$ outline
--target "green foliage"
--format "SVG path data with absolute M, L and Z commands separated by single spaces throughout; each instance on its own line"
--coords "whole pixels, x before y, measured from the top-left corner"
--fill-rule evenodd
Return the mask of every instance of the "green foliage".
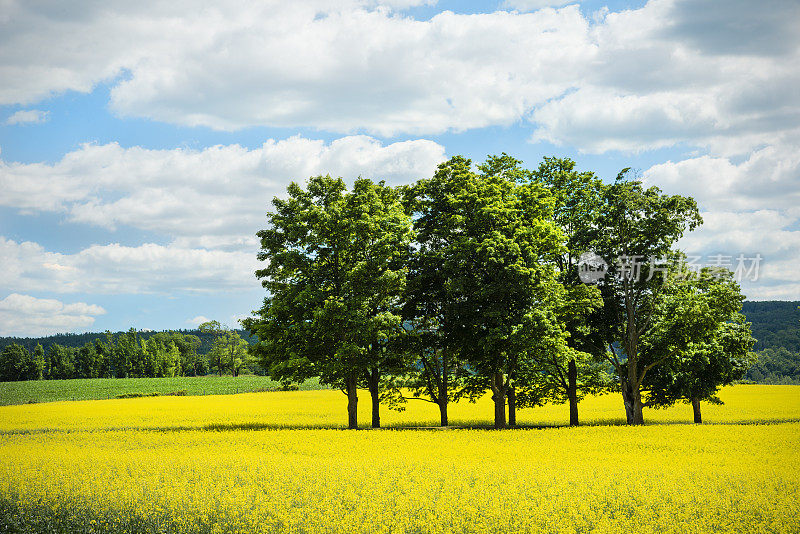
M 32 352 L 37 344 L 41 344 L 46 353 L 51 345 L 55 344 L 69 348 L 79 348 L 88 343 L 94 343 L 98 341 L 106 341 L 108 333 L 116 338 L 125 332 L 112 333 L 108 332 L 87 332 L 76 334 L 68 333 L 32 338 L 0 337 L 0 349 L 13 343 L 17 343 Z M 200 344 L 196 349 L 199 354 L 207 354 L 211 349 L 213 338 L 212 334 L 204 333 L 197 329 L 182 329 L 159 332 L 146 330 L 137 331 L 137 335 L 141 338 L 147 339 L 160 334 L 179 333 L 185 336 L 192 336 L 200 340 Z M 256 342 L 255 338 L 250 336 L 245 330 L 237 330 L 241 337 L 251 343 Z
M 415 225 L 418 229 L 419 246 L 411 306 L 424 331 L 437 333 L 428 336 L 434 344 L 426 350 L 428 355 L 445 354 L 465 362 L 471 373 L 464 377 L 465 390 L 472 398 L 491 387 L 496 403 L 496 425 L 505 426 L 504 404 L 509 388 L 525 389 L 525 375 L 518 373 L 528 355 L 527 344 L 533 335 L 544 334 L 547 330 L 535 330 L 545 318 L 551 319 L 552 294 L 547 287 L 555 281 L 554 258 L 562 249 L 562 234 L 552 221 L 553 200 L 542 185 L 527 180 L 530 173 L 519 167 L 520 162 L 504 154 L 491 157 L 473 173 L 470 160 L 458 156 L 440 165 L 432 179 L 419 181 L 417 188 Z M 440 376 L 441 365 L 427 365 L 424 361 L 421 369 L 431 368 Z M 431 382 L 432 373 L 425 372 L 423 383 Z M 437 388 L 426 386 L 430 393 Z
M 629 423 L 642 424 L 642 384 L 647 372 L 659 364 L 659 357 L 653 358 L 651 353 L 642 353 L 640 349 L 640 337 L 652 324 L 653 307 L 663 286 L 664 272 L 656 269 L 652 262 L 667 259 L 672 253 L 672 248 L 685 231 L 693 229 L 702 222 L 695 200 L 687 197 L 663 195 L 657 187 L 644 188 L 640 181 L 628 179 L 628 169 L 623 169 L 614 183 L 604 188 L 595 227 L 589 235 L 596 251 L 610 265 L 602 287 L 604 302 L 603 319 L 610 339 L 616 340 L 622 352 L 622 356 L 614 350 L 606 352 L 607 358 L 617 373 Z
M 783 347 L 793 353 L 800 353 L 800 301 L 763 301 L 759 302 L 744 302 L 742 310 L 751 324 L 753 335 L 757 340 L 753 350 L 760 351 L 769 348 L 778 348 Z
M 347 390 L 351 398 L 351 418 L 354 414 L 356 386 L 366 382 L 376 389 L 375 381 L 397 364 L 397 353 L 387 350 L 402 333 L 399 300 L 405 285 L 409 245 L 412 238 L 411 221 L 404 211 L 397 192 L 379 182 L 357 178 L 350 193 L 341 179 L 319 176 L 308 179 L 306 189 L 293 182 L 288 188 L 288 199 L 273 199 L 274 212 L 268 214 L 269 228 L 258 232 L 262 248 L 259 259 L 269 264 L 256 273 L 269 293 L 257 317 L 243 321 L 243 325 L 260 339 L 252 351 L 275 380 L 295 382 L 318 376 L 324 383 Z
M 530 345 L 536 353 L 527 371 L 538 374 L 538 380 L 527 396 L 524 392 L 517 399 L 520 406 L 541 404 L 547 402 L 572 402 L 571 422 L 577 425 L 577 402 L 588 394 L 610 388 L 610 377 L 603 359 L 610 340 L 602 313 L 603 300 L 598 287 L 584 284 L 579 278 L 578 262 L 582 254 L 594 251 L 596 247 L 594 230 L 599 216 L 604 184 L 591 172 L 577 172 L 573 160 L 547 157 L 531 175 L 531 179 L 547 188 L 554 199 L 553 219 L 566 237 L 566 246 L 555 259 L 560 287 L 553 285 L 551 300 L 556 303 L 554 310 L 556 320 L 550 323 L 557 326 L 561 333 L 554 329 L 547 342 L 542 335 Z
M 800 353 L 788 351 L 785 347 L 768 348 L 751 355 L 755 361 L 747 371 L 744 379 L 761 384 L 800 384 Z
M 680 400 L 697 400 L 717 402 L 716 394 L 720 388 L 742 378 L 753 359 L 750 352 L 754 342 L 750 332 L 750 326 L 740 312 L 743 296 L 730 271 L 720 269 L 714 270 L 706 268 L 699 273 L 683 272 L 667 280 L 655 303 L 651 326 L 642 339 L 641 351 L 644 359 L 660 363 L 645 376 L 645 387 L 648 391 L 647 406 L 666 407 Z
M 211 350 L 207 356 L 212 368 L 220 375 L 230 372 L 232 376 L 237 376 L 242 372 L 248 370 L 247 366 L 251 361 L 248 343 L 239 336 L 238 332 L 222 327 L 218 322 L 214 321 L 200 325 L 201 331 L 213 331 L 215 335 Z
M 72 347 L 51 343 L 46 352 L 41 344 L 36 344 L 32 354 L 24 346 L 13 343 L 5 346 L 0 363 L 3 371 L 0 377 L 3 381 L 49 379 L 154 377 L 162 377 L 206 374 L 208 369 L 205 357 L 196 352 L 201 343 L 197 336 L 176 332 L 158 332 L 145 337 L 133 329 L 114 337 L 110 332 L 79 347 Z M 239 370 L 245 368 L 240 361 Z M 246 355 L 246 350 L 242 348 L 241 353 Z
M 17 344 L 12 344 L 5 347 L 0 355 L 0 380 L 5 381 L 28 380 L 34 380 L 38 378 L 40 374 L 39 366 L 41 364 L 35 360 L 33 355 L 23 347 Z

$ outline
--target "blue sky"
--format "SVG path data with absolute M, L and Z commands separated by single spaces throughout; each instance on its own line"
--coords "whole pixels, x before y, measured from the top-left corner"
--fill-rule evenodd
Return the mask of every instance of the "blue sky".
M 748 299 L 800 299 L 797 264 L 800 259 L 800 66 L 799 9 L 794 2 L 776 0 L 760 7 L 743 0 L 696 2 L 673 0 L 630 2 L 511 0 L 499 2 L 438 2 L 365 0 L 250 3 L 226 0 L 212 3 L 72 2 L 68 8 L 11 2 L 0 8 L 0 250 L 0 335 L 38 335 L 65 331 L 188 328 L 207 318 L 232 324 L 259 306 L 263 292 L 254 276 L 257 232 L 271 201 L 290 181 L 325 172 L 351 179 L 359 174 L 400 184 L 430 175 L 438 162 L 459 153 L 480 162 L 489 154 L 508 152 L 533 167 L 546 155 L 568 156 L 608 181 L 623 167 L 637 168 L 645 180 L 669 192 L 695 196 L 707 224 L 681 241 L 682 248 L 706 262 L 714 255 L 760 257 L 758 279 L 741 281 Z

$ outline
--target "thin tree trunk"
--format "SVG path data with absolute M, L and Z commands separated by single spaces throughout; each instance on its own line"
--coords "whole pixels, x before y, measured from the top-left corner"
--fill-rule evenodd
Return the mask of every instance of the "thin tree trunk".
M 494 429 L 502 429 L 506 428 L 505 408 L 506 402 L 506 394 L 503 373 L 495 373 L 493 378 L 492 389 L 493 393 L 492 397 L 495 406 Z
M 357 405 L 358 401 L 357 386 L 357 381 L 355 375 L 347 378 L 346 386 L 348 401 L 348 429 L 358 429 L 357 418 Z
M 691 401 L 693 409 L 694 419 L 694 423 L 699 424 L 703 423 L 702 422 L 700 402 L 700 399 L 696 397 L 692 397 Z
M 440 426 L 445 427 L 449 425 L 448 416 L 449 390 L 448 378 L 449 374 L 447 352 L 446 350 L 442 352 L 442 373 L 440 385 L 438 393 L 438 404 L 440 412 Z
M 380 409 L 379 384 L 380 376 L 378 368 L 373 368 L 370 373 L 369 380 L 369 387 L 371 395 L 372 405 L 372 428 L 380 428 Z
M 570 413 L 570 426 L 579 426 L 578 411 L 577 384 L 577 371 L 575 359 L 571 359 L 568 364 L 568 393 Z
M 508 410 L 508 426 L 512 427 L 516 427 L 516 407 L 515 390 L 513 386 L 508 388 L 507 396 Z

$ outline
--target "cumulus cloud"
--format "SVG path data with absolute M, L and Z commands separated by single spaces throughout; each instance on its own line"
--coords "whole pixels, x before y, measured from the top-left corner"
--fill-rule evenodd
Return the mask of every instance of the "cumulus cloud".
M 5 123 L 6 125 L 29 124 L 37 124 L 46 122 L 49 116 L 48 112 L 40 110 L 20 110 L 9 116 Z
M 16 293 L 12 293 L 0 301 L 0 335 L 7 336 L 37 336 L 68 332 L 88 328 L 94 323 L 95 317 L 107 313 L 101 306 L 79 302 L 66 304 L 56 299 L 44 299 Z
M 681 144 L 705 148 L 718 155 L 741 155 L 766 144 L 799 138 L 800 97 L 795 89 L 800 81 L 800 71 L 794 67 L 800 60 L 800 34 L 786 29 L 800 24 L 800 7 L 793 1 L 776 1 L 769 7 L 743 2 L 708 2 L 700 4 L 683 0 L 651 0 L 644 8 L 605 14 L 602 22 L 589 28 L 596 50 L 591 68 L 574 84 L 576 89 L 533 109 L 531 117 L 537 127 L 533 139 L 576 147 L 585 152 L 600 153 L 612 150 L 636 152 Z M 753 32 L 760 34 L 756 40 L 745 37 Z
M 254 251 L 233 252 L 147 244 L 134 247 L 123 246 L 118 244 L 94 245 L 73 254 L 46 251 L 41 245 L 31 242 L 20 242 L 0 237 L 0 269 L 4 274 L 0 289 L 15 291 L 50 291 L 60 293 L 129 294 L 157 294 L 200 293 L 251 289 L 259 287 L 253 273 L 258 267 Z
M 415 20 L 401 10 L 424 2 L 363 0 L 253 3 L 235 0 L 202 3 L 80 2 L 64 7 L 11 0 L 4 5 L 0 29 L 0 103 L 28 105 L 67 90 L 89 92 L 101 81 L 111 85 L 110 107 L 116 114 L 230 131 L 251 126 L 308 127 L 333 132 L 419 135 L 511 124 L 529 125 L 532 140 L 568 146 L 585 153 L 636 152 L 679 146 L 698 154 L 682 161 L 670 161 L 645 171 L 645 178 L 669 191 L 696 196 L 708 220 L 692 246 L 742 248 L 756 243 L 770 223 L 779 239 L 760 243 L 783 273 L 796 258 L 779 241 L 793 243 L 798 229 L 800 129 L 800 5 L 794 0 L 769 0 L 758 4 L 745 0 L 651 0 L 640 8 L 584 16 L 578 6 L 562 0 L 507 0 L 502 6 L 519 11 L 461 15 L 446 11 L 426 20 Z M 69 220 L 106 227 L 130 226 L 167 236 L 180 254 L 201 248 L 229 252 L 251 250 L 270 198 L 284 190 L 287 181 L 327 171 L 350 178 L 359 173 L 396 183 L 428 175 L 446 152 L 439 144 L 421 139 L 385 145 L 371 136 L 350 136 L 328 143 L 299 137 L 268 141 L 261 147 L 219 146 L 197 151 L 124 148 L 114 144 L 84 146 L 52 164 L 0 163 L 0 203 L 26 210 L 60 212 Z M 733 219 L 749 221 L 750 229 L 737 226 Z
M 680 245 L 688 254 L 696 257 L 699 265 L 715 264 L 721 256 L 725 258 L 723 265 L 735 272 L 738 267 L 751 274 L 740 279 L 744 294 L 751 300 L 773 298 L 800 300 L 800 217 L 787 215 L 786 212 L 775 210 L 760 210 L 752 212 L 703 212 L 704 226 L 681 239 Z
M 89 91 L 101 81 L 111 81 L 111 108 L 121 115 L 143 117 L 184 125 L 230 130 L 255 125 L 294 127 L 305 126 L 337 132 L 367 131 L 387 135 L 398 133 L 429 133 L 514 123 L 535 105 L 564 92 L 594 54 L 587 23 L 576 6 L 530 13 L 492 13 L 469 17 L 445 11 L 426 21 L 417 21 L 380 3 L 351 1 L 273 2 L 256 3 L 231 0 L 203 4 L 131 2 L 70 4 L 68 17 L 58 8 L 11 1 L 1 39 L 0 76 L 8 81 L 0 91 L 0 103 L 32 102 L 66 90 Z M 23 53 L 34 40 L 36 55 Z
M 302 181 L 310 175 L 329 173 L 351 180 L 359 175 L 399 184 L 430 174 L 445 157 L 443 146 L 427 140 L 413 140 L 384 145 L 372 137 L 352 136 L 326 142 L 298 137 L 269 141 L 252 150 L 236 145 L 211 147 L 201 150 L 151 150 L 138 147 L 124 148 L 114 143 L 103 145 L 87 144 L 52 164 L 28 164 L 0 162 L 0 204 L 32 212 L 48 211 L 63 214 L 68 221 L 92 224 L 108 228 L 124 226 L 150 231 L 167 237 L 168 245 L 146 243 L 135 247 L 117 244 L 93 245 L 70 255 L 30 242 L 20 242 L 0 237 L 0 269 L 4 274 L 0 287 L 9 291 L 52 291 L 60 293 L 115 294 L 170 294 L 253 290 L 260 286 L 254 275 L 258 243 L 254 233 L 266 224 L 265 214 L 274 196 L 283 194 L 290 180 Z
M 792 0 L 768 0 L 756 3 L 749 0 L 712 0 L 700 3 L 683 1 L 675 3 L 672 16 L 662 28 L 662 32 L 666 37 L 680 39 L 705 54 L 722 55 L 738 54 L 767 56 L 785 54 L 790 55 L 796 52 L 797 40 L 797 23 L 800 18 L 800 4 Z
M 505 0 L 501 3 L 501 7 L 523 11 L 532 11 L 550 7 L 559 7 L 568 4 L 575 4 L 579 3 L 579 0 Z
M 226 0 L 203 4 L 135 2 L 71 3 L 68 17 L 60 7 L 11 1 L 6 7 L 0 40 L 0 103 L 27 103 L 67 90 L 88 91 L 104 79 L 112 84 L 110 105 L 117 113 L 179 124 L 229 130 L 252 126 L 309 127 L 338 132 L 368 131 L 383 135 L 406 133 L 418 135 L 529 121 L 534 131 L 533 139 L 572 146 L 587 152 L 647 150 L 682 143 L 708 148 L 718 154 L 742 154 L 784 132 L 795 131 L 800 118 L 799 71 L 795 66 L 800 59 L 800 8 L 794 0 L 774 0 L 757 5 L 745 0 L 724 1 L 652 0 L 639 9 L 583 15 L 577 5 L 527 12 L 502 12 L 462 15 L 446 11 L 421 22 L 396 10 L 423 2 L 328 1 L 256 3 Z M 568 3 L 560 0 L 509 0 L 503 5 L 524 11 Z
M 0 186 L 4 191 L 0 204 L 30 211 L 51 211 L 64 213 L 69 220 L 110 228 L 125 226 L 138 228 L 174 238 L 181 246 L 238 249 L 255 244 L 255 232 L 263 226 L 265 214 L 273 197 L 283 193 L 290 180 L 301 181 L 312 175 L 328 173 L 351 180 L 359 175 L 396 184 L 428 176 L 445 157 L 444 148 L 435 142 L 424 140 L 403 141 L 385 145 L 368 136 L 349 136 L 326 143 L 297 136 L 279 141 L 270 139 L 260 147 L 252 150 L 237 145 L 215 146 L 200 150 L 151 150 L 138 147 L 124 148 L 115 143 L 104 145 L 87 144 L 53 164 L 28 164 L 0 162 Z
M 212 320 L 202 315 L 198 315 L 193 318 L 188 319 L 184 322 L 195 327 L 196 327 L 203 323 L 211 321 Z
M 753 211 L 767 208 L 788 210 L 800 216 L 796 209 L 800 204 L 800 153 L 791 145 L 776 144 L 764 147 L 753 152 L 739 164 L 733 163 L 730 159 L 705 155 L 676 162 L 669 161 L 655 165 L 643 173 L 645 180 L 673 194 L 691 195 L 698 200 L 703 209 L 717 211 Z
M 800 169 L 800 155 L 789 146 L 769 146 L 754 152 L 746 159 L 737 164 L 726 158 L 704 156 L 656 165 L 644 172 L 644 179 L 648 184 L 657 185 L 668 193 L 688 195 L 695 198 L 701 208 L 704 224 L 681 241 L 681 247 L 691 254 L 703 256 L 704 261 L 719 254 L 732 258 L 734 268 L 739 255 L 749 258 L 762 257 L 758 281 L 744 280 L 742 284 L 748 299 L 786 298 L 800 300 Z

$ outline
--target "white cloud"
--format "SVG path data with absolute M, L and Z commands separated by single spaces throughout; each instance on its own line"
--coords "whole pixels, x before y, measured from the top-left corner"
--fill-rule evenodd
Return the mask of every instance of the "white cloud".
M 308 176 L 327 172 L 351 180 L 359 175 L 399 183 L 430 175 L 445 155 L 443 146 L 427 140 L 406 141 L 385 145 L 367 136 L 353 136 L 326 142 L 295 137 L 280 141 L 270 140 L 252 151 L 237 145 L 212 147 L 202 150 L 150 150 L 137 147 L 123 148 L 116 144 L 85 145 L 53 164 L 25 164 L 0 162 L 0 187 L 5 191 L 0 203 L 23 210 L 63 213 L 67 220 L 112 228 L 122 225 L 166 235 L 169 245 L 147 243 L 134 247 L 117 244 L 93 245 L 70 255 L 46 249 L 36 243 L 0 238 L 0 271 L 4 273 L 0 288 L 12 291 L 52 291 L 60 293 L 119 294 L 165 294 L 257 290 L 260 286 L 254 275 L 258 242 L 254 234 L 266 224 L 265 214 L 274 196 L 283 194 L 290 180 L 304 181 Z
M 761 210 L 754 212 L 703 212 L 704 223 L 701 229 L 686 235 L 682 243 L 687 250 L 700 251 L 726 251 L 730 253 L 743 253 L 748 255 L 759 253 L 768 258 L 777 259 L 796 256 L 800 260 L 800 230 L 795 231 L 786 229 L 798 220 L 775 210 Z
M 767 300 L 785 300 L 796 301 L 800 300 L 800 284 L 795 283 L 791 284 L 783 284 L 775 286 L 759 285 L 749 289 L 747 292 L 748 296 L 748 300 L 766 301 Z
M 508 8 L 523 11 L 533 11 L 549 7 L 559 7 L 568 4 L 576 4 L 580 2 L 580 0 L 504 0 L 501 4 L 501 8 Z
M 49 291 L 61 293 L 125 294 L 162 294 L 193 293 L 245 290 L 260 287 L 253 273 L 259 267 L 255 257 L 256 250 L 234 252 L 145 244 L 135 247 L 129 247 L 116 244 L 91 246 L 74 254 L 64 254 L 45 250 L 41 245 L 30 242 L 19 243 L 0 236 L 0 270 L 4 275 L 0 288 L 12 291 Z
M 196 327 L 203 323 L 211 321 L 212 320 L 202 315 L 198 315 L 198 316 L 186 320 L 185 323 L 193 326 Z
M 5 123 L 6 125 L 29 124 L 37 124 L 46 122 L 49 117 L 49 112 L 40 110 L 20 110 L 9 116 Z
M 85 145 L 53 164 L 25 164 L 0 162 L 0 187 L 4 192 L 0 204 L 30 211 L 52 211 L 64 213 L 69 220 L 111 228 L 121 225 L 154 232 L 176 239 L 180 246 L 237 249 L 251 247 L 255 242 L 255 232 L 263 226 L 265 214 L 273 197 L 282 194 L 291 180 L 302 182 L 311 175 L 328 173 L 351 180 L 359 175 L 397 184 L 428 176 L 445 157 L 444 148 L 435 142 L 424 140 L 403 141 L 384 146 L 374 138 L 363 136 L 344 137 L 327 143 L 298 136 L 278 141 L 270 139 L 259 148 L 251 150 L 235 145 L 210 147 L 202 150 L 151 150 L 138 147 L 124 148 L 115 143 L 104 145 Z
M 645 171 L 644 178 L 648 184 L 657 185 L 670 194 L 680 194 L 694 197 L 701 208 L 704 224 L 697 230 L 685 236 L 681 242 L 681 247 L 690 254 L 703 256 L 701 263 L 707 262 L 712 255 L 722 254 L 730 257 L 734 267 L 739 254 L 749 259 L 761 255 L 759 279 L 755 281 L 743 280 L 742 285 L 748 299 L 800 299 L 800 183 L 800 155 L 789 145 L 766 147 L 755 151 L 746 159 L 737 164 L 726 158 L 702 156 L 681 161 L 658 164 Z
M 56 8 L 12 1 L 3 31 L 0 77 L 8 82 L 0 90 L 0 103 L 33 102 L 63 90 L 89 91 L 101 81 L 111 81 L 111 108 L 121 115 L 143 117 L 189 126 L 202 125 L 224 130 L 260 125 L 313 128 L 349 133 L 360 129 L 381 134 L 439 132 L 514 123 L 535 105 L 566 91 L 591 59 L 594 46 L 589 42 L 588 23 L 576 7 L 522 14 L 501 12 L 472 16 L 444 12 L 422 22 L 370 2 L 248 2 L 229 0 L 204 4 L 125 2 L 71 4 L 68 18 Z
M 107 313 L 102 307 L 81 302 L 67 304 L 55 299 L 44 299 L 16 293 L 12 293 L 0 301 L 0 335 L 7 336 L 38 336 L 69 332 L 90 327 L 94 323 L 95 317 Z
M 66 90 L 87 92 L 103 81 L 111 85 L 110 109 L 121 115 L 228 130 L 257 125 L 314 128 L 327 131 L 423 134 L 519 123 L 529 125 L 534 139 L 593 153 L 616 151 L 628 153 L 678 146 L 702 155 L 654 166 L 644 173 L 647 180 L 671 192 L 696 196 L 708 222 L 688 243 L 706 250 L 760 245 L 783 272 L 797 259 L 785 243 L 794 245 L 800 214 L 800 68 L 800 5 L 794 0 L 710 0 L 651 0 L 642 8 L 584 16 L 576 5 L 527 13 L 503 12 L 466 15 L 443 12 L 427 21 L 415 20 L 396 10 L 422 3 L 415 0 L 384 2 L 361 0 L 256 3 L 232 0 L 200 4 L 179 1 L 168 3 L 109 1 L 47 6 L 18 1 L 5 3 L 0 29 L 0 103 L 27 105 Z M 168 237 L 179 256 L 201 247 L 227 252 L 252 250 L 270 198 L 284 190 L 287 181 L 319 173 L 384 177 L 395 183 L 428 175 L 444 156 L 443 146 L 425 139 L 384 145 L 373 137 L 351 136 L 327 143 L 298 137 L 268 142 L 254 150 L 232 145 L 199 150 L 158 150 L 86 145 L 53 164 L 0 163 L 0 203 L 24 210 L 60 212 L 69 220 L 107 227 L 131 226 Z M 525 11 L 568 3 L 560 0 L 506 0 L 505 6 Z M 85 266 L 47 260 L 52 272 Z M 782 273 L 771 279 L 793 292 Z
M 255 125 L 314 128 L 340 132 L 363 130 L 384 135 L 400 133 L 423 134 L 532 121 L 534 138 L 571 146 L 589 152 L 646 150 L 680 143 L 712 149 L 716 155 L 743 154 L 797 128 L 800 117 L 800 71 L 796 67 L 800 58 L 800 8 L 794 0 L 772 0 L 762 7 L 746 0 L 720 0 L 698 3 L 687 0 L 652 0 L 643 7 L 614 13 L 602 10 L 594 17 L 584 17 L 577 5 L 528 13 L 506 12 L 460 15 L 445 11 L 422 22 L 393 9 L 424 2 L 319 1 L 254 3 L 235 0 L 201 3 L 118 2 L 70 4 L 68 17 L 61 8 L 13 1 L 6 6 L 0 34 L 0 103 L 27 103 L 67 90 L 90 91 L 98 82 L 111 80 L 111 108 L 121 114 L 187 125 L 229 130 Z M 505 5 L 525 10 L 567 3 L 561 0 L 508 0 Z
M 775 144 L 753 151 L 742 163 L 735 164 L 728 158 L 708 156 L 702 156 L 677 162 L 668 161 L 654 166 L 643 173 L 647 182 L 658 186 L 670 193 L 688 195 L 697 199 L 703 209 L 718 211 L 752 211 L 764 209 L 778 209 L 794 211 L 800 204 L 800 152 L 791 144 Z
M 680 144 L 705 148 L 717 155 L 745 154 L 760 146 L 799 138 L 800 98 L 796 89 L 800 81 L 800 35 L 787 29 L 800 23 L 800 10 L 796 1 L 775 1 L 768 7 L 740 1 L 695 3 L 682 0 L 651 0 L 644 8 L 607 14 L 589 30 L 597 47 L 592 66 L 576 81 L 574 90 L 533 110 L 531 119 L 538 125 L 533 139 L 575 147 L 584 152 L 602 153 L 611 150 L 635 152 Z M 747 37 L 755 28 L 760 35 L 752 39 Z

